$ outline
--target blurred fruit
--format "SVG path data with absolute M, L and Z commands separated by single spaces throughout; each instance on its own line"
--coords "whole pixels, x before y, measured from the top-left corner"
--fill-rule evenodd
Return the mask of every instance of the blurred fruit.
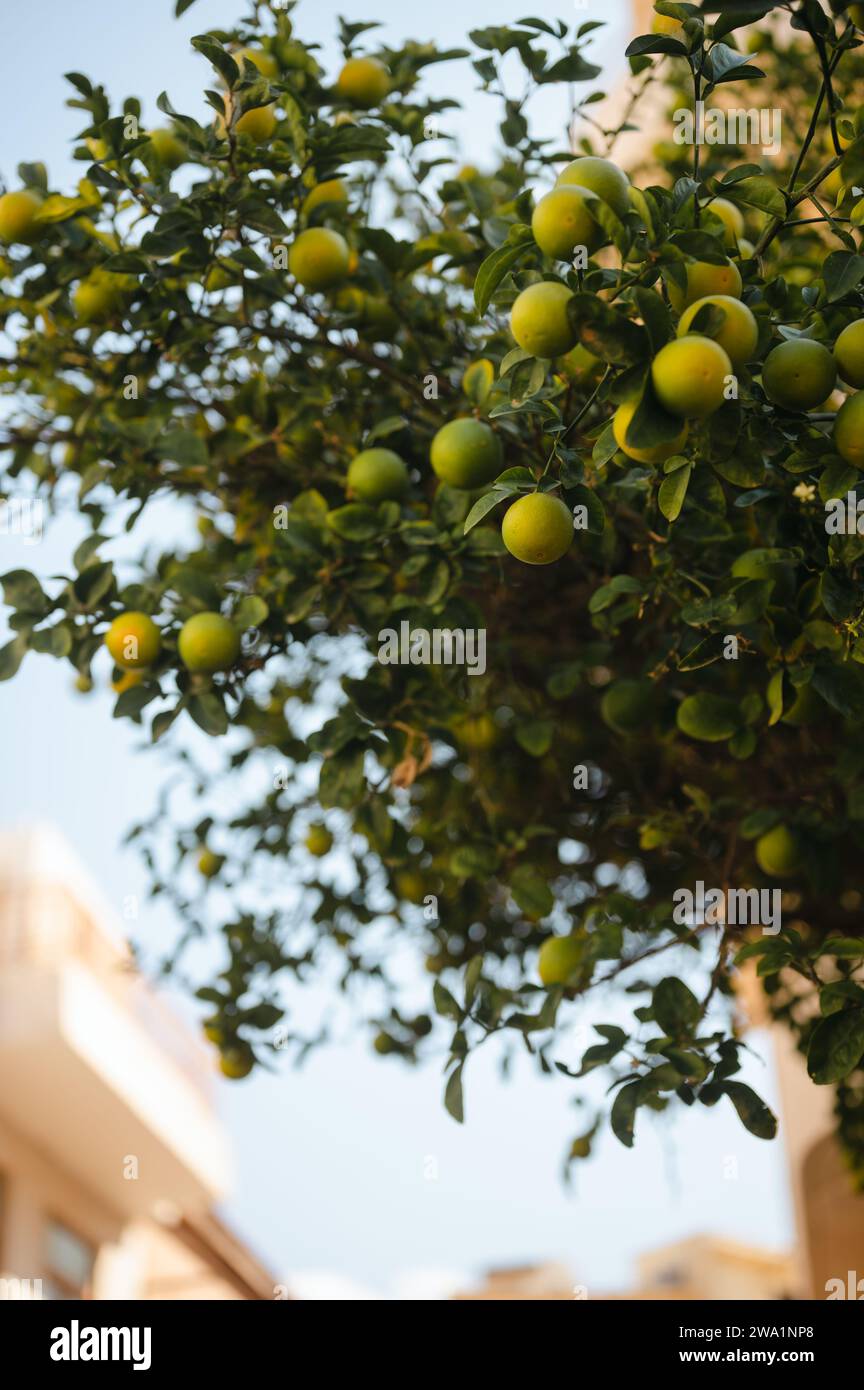
M 864 470 L 864 392 L 857 392 L 848 398 L 838 412 L 834 424 L 833 435 L 835 446 L 845 461 Z
M 233 1046 L 224 1049 L 220 1055 L 220 1070 L 225 1077 L 231 1079 L 243 1079 L 249 1075 L 254 1066 L 254 1057 L 249 1047 Z
M 25 244 L 35 237 L 38 227 L 36 217 L 41 205 L 41 199 L 33 192 L 27 189 L 7 192 L 0 199 L 0 241 L 9 244 Z
M 330 851 L 333 845 L 333 836 L 324 824 L 316 823 L 309 826 L 305 840 L 305 846 L 309 853 L 315 857 L 323 857 Z
M 337 79 L 336 88 L 339 96 L 354 105 L 368 110 L 380 104 L 386 96 L 389 90 L 390 80 L 388 70 L 382 62 L 373 57 L 356 57 L 348 60 L 343 67 Z
M 620 449 L 630 458 L 636 461 L 653 465 L 662 463 L 674 455 L 680 453 L 685 443 L 690 428 L 685 422 L 676 438 L 669 442 L 642 448 L 626 443 L 626 432 L 639 404 L 637 399 L 621 403 L 618 407 L 612 421 L 614 439 Z
M 732 365 L 726 352 L 714 340 L 696 335 L 688 335 L 666 344 L 654 358 L 651 369 L 652 382 L 659 401 L 670 413 L 686 418 L 703 418 L 717 410 L 724 403 L 727 381 L 732 375 Z
M 577 936 L 555 936 L 546 940 L 540 948 L 538 960 L 538 971 L 541 981 L 547 988 L 557 985 L 565 985 L 579 973 L 583 958 L 583 945 Z
M 183 664 L 192 672 L 211 673 L 227 669 L 235 663 L 240 651 L 240 634 L 230 621 L 217 612 L 203 612 L 193 616 L 184 623 L 178 638 L 178 651 Z
M 454 721 L 452 727 L 458 742 L 465 748 L 471 751 L 485 751 L 496 745 L 500 737 L 500 731 L 492 716 L 487 713 L 463 715 Z
M 148 615 L 137 611 L 130 611 L 117 616 L 112 622 L 104 639 L 106 645 L 116 665 L 124 670 L 135 670 L 150 666 L 158 657 L 161 647 L 161 637 L 160 630 Z
M 256 143 L 263 143 L 270 140 L 276 128 L 277 120 L 275 109 L 272 104 L 253 108 L 243 113 L 236 122 L 235 129 L 237 133 L 250 139 Z
M 301 231 L 292 244 L 289 252 L 288 263 L 290 272 L 303 287 L 314 292 L 329 288 L 343 281 L 348 274 L 349 250 L 346 240 L 338 233 L 326 228 L 313 228 Z
M 566 354 L 577 343 L 577 334 L 570 322 L 567 307 L 573 296 L 572 292 L 563 282 L 541 281 L 528 287 L 519 294 L 511 309 L 510 328 L 516 343 L 525 351 L 536 357 L 553 358 Z
M 609 728 L 618 733 L 628 735 L 644 729 L 652 721 L 655 710 L 655 688 L 649 680 L 625 678 L 612 683 L 604 693 L 601 702 L 601 716 Z
M 120 695 L 141 683 L 144 679 L 147 673 L 146 668 L 138 670 L 127 670 L 118 678 L 112 679 L 111 683 L 111 687 L 115 694 Z
M 302 213 L 306 216 L 316 208 L 325 204 L 346 205 L 348 200 L 348 191 L 341 179 L 336 178 L 326 180 L 314 186 L 305 199 L 302 208 Z
M 72 295 L 72 305 L 76 318 L 83 324 L 87 325 L 105 321 L 117 316 L 122 309 L 129 290 L 129 277 L 97 269 L 78 284 Z
M 89 693 L 93 688 L 93 682 L 90 676 L 84 674 L 80 674 L 76 677 L 75 684 L 75 688 L 78 693 Z
M 624 218 L 630 210 L 630 182 L 625 173 L 609 160 L 594 156 L 582 156 L 569 163 L 557 177 L 556 186 L 578 185 L 593 192 L 609 206 L 620 218 Z
M 542 565 L 555 562 L 567 552 L 574 539 L 573 515 L 561 498 L 548 493 L 535 492 L 520 498 L 507 509 L 502 526 L 502 538 L 507 549 L 514 557 L 527 564 Z
M 461 386 L 463 392 L 469 400 L 479 403 L 486 399 L 494 383 L 495 377 L 495 368 L 493 363 L 487 359 L 483 358 L 469 364 L 462 375 Z
M 763 872 L 770 876 L 779 878 L 792 876 L 800 869 L 802 858 L 802 847 L 798 835 L 783 823 L 759 837 L 756 843 L 755 852 L 757 861 Z
M 225 856 L 219 855 L 205 847 L 201 851 L 198 857 L 197 866 L 199 872 L 205 879 L 211 879 L 219 873 L 225 861 Z
M 857 319 L 841 331 L 836 340 L 834 347 L 834 356 L 841 379 L 849 385 L 858 388 L 864 386 L 864 319 Z
M 735 369 L 740 368 L 752 359 L 758 342 L 758 326 L 755 318 L 748 306 L 738 299 L 724 295 L 712 295 L 695 301 L 685 309 L 681 316 L 677 331 L 678 337 L 684 337 L 694 320 L 703 308 L 714 305 L 723 311 L 724 319 L 719 329 L 708 335 L 724 349 Z M 697 328 L 693 330 L 705 337 L 704 331 Z
M 604 233 L 590 213 L 590 198 L 586 199 L 584 190 L 574 185 L 565 185 L 555 189 L 541 198 L 534 209 L 531 226 L 535 240 L 543 253 L 555 259 L 570 260 L 576 246 L 584 246 L 589 254 L 603 245 Z
M 771 350 L 763 364 L 762 383 L 766 394 L 773 403 L 792 411 L 803 411 L 814 408 L 834 390 L 837 374 L 834 358 L 826 346 L 809 339 L 797 338 L 786 340 Z
M 399 455 L 387 448 L 370 448 L 356 455 L 349 465 L 347 476 L 347 488 L 362 501 L 375 503 L 386 500 L 399 500 L 407 489 L 409 481 L 407 466 Z
M 489 425 L 472 417 L 462 417 L 449 422 L 436 433 L 431 443 L 430 459 L 435 475 L 454 488 L 467 489 L 479 488 L 497 476 L 502 466 L 502 451 L 499 439 Z
M 578 342 L 573 348 L 557 360 L 557 368 L 567 379 L 575 384 L 582 384 L 595 380 L 603 374 L 605 363 Z
M 244 48 L 239 51 L 238 56 L 247 60 L 253 64 L 261 74 L 269 80 L 276 80 L 279 75 L 279 64 L 273 53 L 260 49 Z
M 163 127 L 155 129 L 149 133 L 149 142 L 150 148 L 157 162 L 169 170 L 174 170 L 182 164 L 187 157 L 186 147 L 173 130 Z

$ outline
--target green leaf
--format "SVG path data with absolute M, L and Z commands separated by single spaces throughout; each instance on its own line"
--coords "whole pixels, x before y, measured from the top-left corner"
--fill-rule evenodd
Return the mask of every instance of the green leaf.
M 0 649 L 0 681 L 8 680 L 16 674 L 28 649 L 28 642 L 25 634 L 19 634 Z
M 777 1135 L 777 1119 L 763 1100 L 748 1086 L 738 1081 L 725 1080 L 722 1084 L 723 1091 L 729 1096 L 744 1127 L 757 1138 L 771 1140 Z
M 376 508 L 358 503 L 351 503 L 328 512 L 326 520 L 329 528 L 343 539 L 360 543 L 370 540 L 381 531 L 381 518 Z
M 223 700 L 214 690 L 193 695 L 188 702 L 188 710 L 195 723 L 206 733 L 212 736 L 220 736 L 228 732 L 228 719 Z
M 603 361 L 619 365 L 629 365 L 643 362 L 650 356 L 650 340 L 647 330 L 634 322 L 594 294 L 580 292 L 573 295 L 567 305 L 569 319 L 583 346 Z
M 652 1009 L 655 1019 L 665 1034 L 671 1037 L 677 1037 L 692 1030 L 700 1019 L 702 1010 L 698 1000 L 685 983 L 676 977 L 666 977 L 658 983 L 653 992 L 652 999 Z
M 523 913 L 532 920 L 539 921 L 554 909 L 554 897 L 546 881 L 533 866 L 527 864 L 517 865 L 510 876 L 509 885 L 512 896 Z
M 742 719 L 739 708 L 734 700 L 708 692 L 702 692 L 688 697 L 678 706 L 677 725 L 680 731 L 697 740 L 708 742 L 720 742 L 733 737 L 741 725 Z
M 567 488 L 567 500 L 572 509 L 584 506 L 586 524 L 584 528 L 589 534 L 598 535 L 603 534 L 606 524 L 606 515 L 603 504 L 595 490 L 583 484 Z M 575 528 L 578 532 L 580 528 L 577 524 Z
M 534 757 L 543 757 L 548 751 L 552 744 L 554 733 L 554 727 L 550 720 L 533 720 L 519 723 L 515 730 L 515 737 L 520 746 L 530 755 Z
M 754 208 L 774 218 L 784 218 L 786 214 L 786 202 L 783 195 L 772 179 L 765 176 L 756 176 L 736 181 L 723 189 L 724 196 L 729 196 L 735 203 Z
M 825 283 L 826 295 L 829 302 L 834 302 L 842 298 L 856 288 L 864 277 L 864 256 L 846 251 L 834 251 L 827 256 L 822 267 L 822 277 Z
M 635 1114 L 643 1094 L 641 1081 L 637 1080 L 624 1085 L 617 1094 L 610 1113 L 610 1125 L 615 1136 L 626 1148 L 632 1148 L 634 1140 Z
M 677 469 L 667 475 L 662 482 L 658 491 L 658 505 L 665 518 L 670 522 L 674 522 L 680 514 L 685 500 L 692 472 L 692 467 L 689 463 L 685 466 Z
M 858 1065 L 864 1053 L 864 1008 L 851 1008 L 833 1014 L 819 1022 L 811 1035 L 807 1057 L 807 1066 L 810 1077 L 818 1085 L 833 1084 L 844 1080 Z
M 463 534 L 467 534 L 497 506 L 503 501 L 515 495 L 519 490 L 519 485 L 506 483 L 497 484 L 474 503 L 465 520 Z
M 240 78 L 240 69 L 235 61 L 223 46 L 210 35 L 205 34 L 193 37 L 191 41 L 193 46 L 212 64 L 224 79 L 229 88 L 233 88 Z
M 460 1062 L 449 1076 L 445 1089 L 444 1100 L 445 1109 L 460 1125 L 464 1120 L 464 1105 L 462 1079 L 464 1063 Z
M 450 858 L 450 870 L 457 878 L 468 879 L 473 878 L 486 879 L 494 872 L 498 863 L 498 854 L 494 847 L 480 844 L 464 845 L 454 851 Z
M 94 608 L 105 597 L 112 587 L 114 581 L 113 566 L 109 561 L 90 565 L 77 576 L 72 586 L 75 597 L 84 610 Z
M 474 283 L 474 298 L 477 311 L 480 315 L 485 314 L 494 292 L 506 275 L 533 247 L 533 241 L 517 245 L 505 244 L 494 251 L 480 265 Z
M 42 613 L 47 610 L 49 602 L 34 574 L 22 569 L 6 572 L 0 579 L 3 589 L 4 601 L 11 607 L 31 613 Z
M 464 1012 L 453 995 L 441 982 L 436 980 L 433 987 L 433 1004 L 436 1012 L 441 1016 L 459 1022 L 463 1019 Z
M 156 442 L 155 451 L 158 458 L 171 462 L 181 467 L 189 467 L 206 468 L 209 461 L 208 451 L 204 440 L 197 434 L 190 430 L 176 429 L 167 432 Z
M 175 11 L 175 17 L 180 18 L 197 0 L 176 0 Z

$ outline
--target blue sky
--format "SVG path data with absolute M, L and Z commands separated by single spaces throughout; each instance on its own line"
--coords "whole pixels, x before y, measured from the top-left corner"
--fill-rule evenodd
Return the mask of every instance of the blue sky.
M 581 1125 L 565 1086 L 542 1079 L 521 1063 L 508 1083 L 499 1078 L 493 1055 L 476 1059 L 467 1072 L 468 1123 L 460 1129 L 442 1111 L 439 1062 L 413 1072 L 376 1058 L 355 1038 L 316 1055 L 300 1073 L 285 1067 L 237 1086 L 219 1084 L 219 1100 L 239 1158 L 237 1189 L 225 1212 L 280 1277 L 298 1271 L 325 1271 L 390 1294 L 434 1287 L 435 1278 L 408 1279 L 411 1270 L 467 1275 L 491 1264 L 560 1258 L 592 1289 L 627 1286 L 638 1252 L 691 1233 L 711 1231 L 777 1247 L 791 1239 L 782 1149 L 748 1137 L 727 1107 L 643 1124 L 635 1152 L 606 1137 L 569 1193 L 557 1175 L 565 1145 Z M 77 113 L 67 110 L 64 71 L 79 70 L 105 83 L 114 97 L 136 92 L 153 118 L 157 93 L 166 88 L 177 110 L 200 111 L 209 68 L 187 43 L 193 33 L 234 20 L 247 7 L 238 0 L 200 0 L 180 22 L 172 20 L 173 0 L 120 4 L 107 0 L 29 0 L 4 14 L 5 49 L 11 55 L 0 91 L 0 171 L 11 183 L 19 161 L 43 158 L 57 187 L 82 170 L 69 159 L 70 138 L 80 126 Z M 30 656 L 15 682 L 0 686 L 0 717 L 7 734 L 0 817 L 4 826 L 49 819 L 62 830 L 118 908 L 129 895 L 145 896 L 145 880 L 136 855 L 119 847 L 125 827 L 152 807 L 166 763 L 138 751 L 142 735 L 111 718 L 111 700 L 105 693 L 83 699 L 72 691 L 72 673 L 49 659 Z M 510 21 L 532 9 L 531 0 L 446 0 L 415 12 L 396 0 L 302 0 L 295 22 L 300 33 L 321 42 L 328 65 L 335 64 L 335 15 L 386 20 L 385 38 L 413 37 L 456 46 L 465 28 Z M 482 166 L 497 138 L 488 102 L 477 98 L 467 64 L 431 69 L 433 89 L 465 102 L 465 113 L 451 127 L 461 140 L 461 157 Z M 64 571 L 80 531 L 74 518 L 64 518 L 37 547 L 0 535 L 2 571 L 23 565 L 44 576 Z M 608 20 L 596 58 L 619 73 L 627 8 L 624 3 L 573 5 L 562 0 L 555 10 L 571 20 Z M 189 520 L 180 510 L 164 507 L 148 521 L 150 542 L 187 534 Z M 143 906 L 137 932 L 145 940 L 161 941 L 176 927 L 164 909 Z M 561 134 L 566 114 L 559 94 L 544 94 L 535 111 L 544 134 Z M 754 1058 L 743 1076 L 774 1100 L 771 1071 Z M 608 1020 L 611 1012 L 597 1004 L 580 1021 Z

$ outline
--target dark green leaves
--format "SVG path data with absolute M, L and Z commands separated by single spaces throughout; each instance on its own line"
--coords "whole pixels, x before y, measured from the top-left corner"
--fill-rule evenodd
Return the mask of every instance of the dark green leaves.
M 708 691 L 704 691 L 697 695 L 688 695 L 678 707 L 678 727 L 682 733 L 706 743 L 719 743 L 735 734 L 742 724 L 740 711 L 734 700 L 730 700 L 724 695 L 715 695 Z
M 210 35 L 198 35 L 191 40 L 192 44 L 202 55 L 206 57 L 223 78 L 229 88 L 233 88 L 240 78 L 240 70 L 234 59 L 220 43 Z
M 604 361 L 618 365 L 629 365 L 645 361 L 650 353 L 650 342 L 646 329 L 636 324 L 593 294 L 580 292 L 573 295 L 567 306 L 571 323 L 581 342 L 589 351 Z
M 667 977 L 660 981 L 654 990 L 652 998 L 652 1010 L 655 1018 L 664 1033 L 672 1037 L 679 1037 L 692 1031 L 700 1019 L 702 1010 L 698 1000 L 684 982 L 675 977 Z
M 724 1080 L 722 1084 L 722 1089 L 732 1102 L 740 1120 L 749 1132 L 760 1139 L 771 1140 L 777 1135 L 777 1119 L 763 1100 L 748 1086 L 738 1081 Z
M 846 251 L 833 251 L 827 257 L 822 268 L 822 275 L 825 285 L 826 296 L 829 302 L 836 302 L 858 287 L 864 277 L 864 256 Z
M 864 1009 L 854 1008 L 831 1014 L 816 1025 L 810 1040 L 807 1056 L 807 1066 L 810 1077 L 818 1085 L 832 1084 L 844 1080 L 859 1064 L 864 1054 Z
M 508 272 L 533 249 L 533 239 L 526 227 L 527 236 L 521 241 L 514 244 L 507 242 L 489 255 L 479 267 L 474 284 L 474 300 L 479 315 L 485 313 L 495 291 Z

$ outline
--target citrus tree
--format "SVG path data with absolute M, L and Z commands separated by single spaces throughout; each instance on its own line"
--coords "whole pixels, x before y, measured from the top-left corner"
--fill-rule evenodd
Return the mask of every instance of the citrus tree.
M 574 1139 L 570 1158 L 584 1157 L 603 1122 L 629 1147 L 638 1111 L 730 1102 L 752 1134 L 772 1138 L 776 1119 L 738 1075 L 743 1042 L 734 1004 L 738 970 L 757 970 L 773 1013 L 795 1031 L 815 1085 L 836 1087 L 839 1132 L 854 1163 L 864 1169 L 861 721 L 864 717 L 864 581 L 855 502 L 864 446 L 864 260 L 858 249 L 864 162 L 859 6 L 659 3 L 653 31 L 628 47 L 635 95 L 621 126 L 639 124 L 639 95 L 668 80 L 671 116 L 653 167 L 630 176 L 614 161 L 619 132 L 597 120 L 596 24 L 534 19 L 473 32 L 466 50 L 377 44 L 374 25 L 340 23 L 341 67 L 329 72 L 292 26 L 291 5 L 258 0 L 235 28 L 194 38 L 207 88 L 194 115 L 159 97 L 160 117 L 72 72 L 82 179 L 56 190 L 41 165 L 25 165 L 1 200 L 5 495 L 74 500 L 89 529 L 67 578 L 2 577 L 13 635 L 0 654 L 3 680 L 32 652 L 69 662 L 81 690 L 112 680 L 115 710 L 181 759 L 180 791 L 201 801 L 196 817 L 173 817 L 171 797 L 132 832 L 183 927 L 171 969 L 203 932 L 222 942 L 221 970 L 200 984 L 205 1029 L 231 1078 L 319 1042 L 291 1022 L 296 991 L 322 970 L 355 1000 L 375 1051 L 409 1060 L 446 1046 L 446 1107 L 462 1119 L 464 1073 L 475 1050 L 493 1038 L 525 1049 L 572 1094 L 591 1070 L 606 1069 L 609 1100 Z M 437 64 L 469 63 L 492 111 L 482 168 L 454 166 Z M 134 575 L 105 557 L 106 543 L 166 497 L 197 512 L 199 543 L 141 557 Z M 678 143 L 676 118 L 701 107 L 778 111 L 785 123 L 776 158 L 726 138 Z M 408 1008 L 391 963 L 409 948 L 427 967 L 430 1005 Z M 554 83 L 561 91 L 561 142 L 531 135 L 531 97 Z M 192 720 L 224 755 L 221 774 L 196 766 L 183 729 Z M 597 1028 L 580 1064 L 562 1058 L 576 1018 Z M 743 892 L 769 916 L 728 912 Z

